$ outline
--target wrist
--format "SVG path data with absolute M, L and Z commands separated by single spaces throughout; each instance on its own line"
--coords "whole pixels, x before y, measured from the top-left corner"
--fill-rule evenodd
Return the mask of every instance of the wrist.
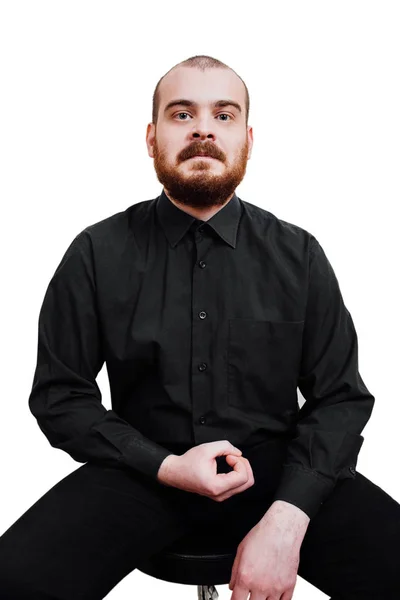
M 302 539 L 306 533 L 310 518 L 303 510 L 292 504 L 284 501 L 279 500 L 273 502 L 267 511 L 263 516 L 260 522 L 262 526 L 278 525 L 278 529 L 292 534 L 294 537 Z
M 170 483 L 173 479 L 172 475 L 173 471 L 173 468 L 175 464 L 175 459 L 180 458 L 176 455 L 172 453 L 166 457 L 161 464 L 158 471 L 157 476 L 157 480 L 161 483 L 165 485 L 173 485 Z
M 283 500 L 275 500 L 269 508 L 267 512 L 269 512 L 278 515 L 293 515 L 294 519 L 298 520 L 299 523 L 303 523 L 307 526 L 310 522 L 310 518 L 307 513 L 294 504 L 288 502 Z

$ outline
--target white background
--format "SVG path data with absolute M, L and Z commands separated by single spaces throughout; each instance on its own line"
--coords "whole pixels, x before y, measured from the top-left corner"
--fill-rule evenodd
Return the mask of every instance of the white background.
M 135 1 L 1 1 L 0 10 L 1 294 L 1 401 L 0 446 L 1 459 L 0 534 L 59 480 L 80 466 L 65 453 L 52 449 L 27 407 L 36 359 L 37 320 L 45 289 L 67 246 L 83 228 L 140 201 L 156 197 L 161 191 L 145 142 L 146 125 L 151 121 L 151 99 L 157 80 L 175 64 L 195 54 L 208 54 L 228 64 L 245 80 L 250 92 L 250 123 L 254 131 L 254 145 L 244 181 L 237 189 L 238 196 L 310 231 L 317 237 L 333 266 L 358 333 L 360 374 L 376 399 L 374 412 L 363 433 L 365 439 L 356 468 L 400 502 L 399 449 L 399 282 L 399 161 L 400 157 L 399 10 L 398 2 L 344 1 L 227 2 L 170 3 L 150 2 L 140 9 Z M 195 598 L 196 589 L 156 580 L 135 570 L 110 592 L 109 598 Z M 328 598 L 323 593 L 298 576 L 294 600 Z M 105 406 L 111 408 L 105 367 L 98 376 Z M 222 600 L 232 596 L 226 585 L 217 587 Z

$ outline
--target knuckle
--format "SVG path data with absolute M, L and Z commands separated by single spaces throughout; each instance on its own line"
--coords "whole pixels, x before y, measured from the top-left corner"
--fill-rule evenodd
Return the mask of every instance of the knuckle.
M 206 491 L 206 495 L 213 499 L 215 499 L 218 495 L 213 489 L 209 489 L 209 487 Z
M 285 593 L 287 590 L 287 582 L 285 582 L 281 580 L 277 580 L 272 584 L 271 589 L 272 593 L 278 595 Z
M 241 587 L 243 587 L 247 589 L 251 589 L 253 587 L 253 583 L 251 579 L 251 574 L 247 572 L 242 572 L 238 575 L 237 579 L 240 586 Z
M 208 486 L 208 490 L 209 494 L 213 497 L 216 497 L 220 495 L 221 491 L 215 484 L 211 484 Z
M 285 592 L 286 589 L 285 586 L 280 585 L 276 584 L 278 585 L 274 585 L 271 587 L 271 591 L 273 595 L 277 595 L 278 597 Z

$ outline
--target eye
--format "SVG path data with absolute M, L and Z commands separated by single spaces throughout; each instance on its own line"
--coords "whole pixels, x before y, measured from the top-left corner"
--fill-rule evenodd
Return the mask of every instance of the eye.
M 232 120 L 232 118 L 229 114 L 225 113 L 220 113 L 216 116 L 224 116 L 229 117 L 230 120 Z M 190 113 L 185 112 L 176 113 L 178 114 L 174 116 L 188 115 Z M 186 119 L 180 119 L 180 118 L 177 120 L 188 120 Z M 224 120 L 226 120 L 225 118 Z

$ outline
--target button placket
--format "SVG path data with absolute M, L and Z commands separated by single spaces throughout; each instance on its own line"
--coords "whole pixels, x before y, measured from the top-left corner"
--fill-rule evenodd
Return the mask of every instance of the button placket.
M 193 345 L 192 364 L 196 364 L 197 358 L 197 372 L 206 375 L 209 366 L 207 362 L 200 359 L 208 357 L 208 348 L 209 341 L 208 337 L 209 333 L 208 327 L 205 322 L 203 327 L 198 323 L 198 319 L 204 321 L 209 317 L 208 311 L 196 309 L 199 305 L 207 302 L 207 288 L 203 282 L 204 275 L 202 275 L 194 269 L 193 274 L 193 306 L 196 318 L 193 319 Z M 207 412 L 209 403 L 210 389 L 210 379 L 206 377 L 199 379 L 193 371 L 192 398 L 193 404 L 194 434 L 196 443 L 206 443 L 207 427 L 202 434 L 199 427 L 207 424 Z M 206 242 L 211 243 L 205 234 L 205 227 L 201 226 L 196 229 L 196 225 L 193 223 L 191 231 L 195 255 L 194 266 L 204 270 L 206 263 L 203 259 L 196 260 L 196 254 L 205 253 L 208 247 Z M 205 357 L 204 352 L 207 352 Z

